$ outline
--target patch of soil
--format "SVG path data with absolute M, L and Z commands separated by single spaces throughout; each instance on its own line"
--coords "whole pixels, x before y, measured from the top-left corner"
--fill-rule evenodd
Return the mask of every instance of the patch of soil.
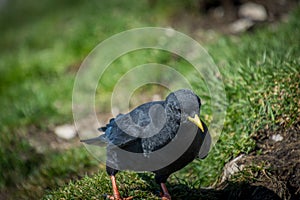
M 286 130 L 269 130 L 258 132 L 255 138 L 257 142 L 257 147 L 261 150 L 261 154 L 254 153 L 249 156 L 254 156 L 251 162 L 258 163 L 264 163 L 269 173 L 263 174 L 259 177 L 263 181 L 256 184 L 262 185 L 272 190 L 278 194 L 281 198 L 286 199 L 300 199 L 300 131 L 300 125 L 299 121 L 296 125 Z M 276 141 L 276 137 L 280 136 L 282 137 L 282 141 Z
M 280 128 L 276 130 L 269 129 L 260 131 L 253 137 L 257 143 L 257 149 L 248 155 L 242 156 L 229 166 L 234 166 L 241 171 L 243 177 L 246 173 L 250 174 L 248 176 L 251 186 L 263 187 L 275 193 L 282 199 L 300 199 L 300 121 L 293 126 L 287 129 L 284 128 Z
M 74 138 L 70 140 L 66 140 L 62 139 L 55 135 L 54 130 L 53 132 L 54 127 L 50 127 L 46 129 L 41 129 L 34 126 L 30 126 L 32 127 L 29 127 L 26 134 L 22 134 L 25 135 L 29 143 L 36 151 L 37 152 L 41 154 L 48 152 L 50 151 L 48 150 L 61 151 L 66 150 L 76 146 L 80 146 L 81 144 L 77 137 Z

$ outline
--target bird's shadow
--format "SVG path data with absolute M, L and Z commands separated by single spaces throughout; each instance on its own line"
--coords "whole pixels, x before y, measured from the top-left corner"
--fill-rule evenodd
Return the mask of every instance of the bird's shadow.
M 181 200 L 185 199 L 196 200 L 200 199 L 213 200 L 223 199 L 234 200 L 238 200 L 242 199 L 247 200 L 279 200 L 281 199 L 276 193 L 269 189 L 265 187 L 261 186 L 255 186 L 245 182 L 241 182 L 237 183 L 233 182 L 229 182 L 221 189 L 208 188 L 210 189 L 203 188 L 197 189 L 199 188 L 192 188 L 185 184 L 173 184 L 171 183 L 167 184 L 168 188 L 173 200 Z M 155 182 L 152 175 L 147 174 L 139 174 L 140 177 L 149 184 L 151 188 L 152 188 L 150 192 L 155 193 L 153 194 L 159 195 L 160 188 Z

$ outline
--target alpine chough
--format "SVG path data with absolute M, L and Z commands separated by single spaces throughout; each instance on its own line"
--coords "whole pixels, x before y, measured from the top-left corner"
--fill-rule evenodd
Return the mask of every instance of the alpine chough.
M 97 129 L 105 133 L 98 137 L 81 141 L 87 144 L 99 145 L 101 146 L 106 145 L 106 170 L 111 179 L 113 191 L 113 196 L 107 196 L 111 199 L 130 199 L 133 197 L 121 198 L 116 182 L 115 176 L 119 170 L 150 171 L 155 174 L 155 181 L 161 186 L 162 192 L 162 199 L 172 199 L 165 184 L 169 175 L 181 169 L 198 157 L 202 159 L 206 157 L 209 151 L 211 143 L 211 137 L 205 124 L 199 117 L 201 102 L 199 97 L 193 92 L 187 89 L 182 89 L 171 93 L 167 96 L 165 101 L 159 101 L 149 102 L 141 105 L 126 114 L 119 114 L 116 118 L 112 118 L 106 126 Z

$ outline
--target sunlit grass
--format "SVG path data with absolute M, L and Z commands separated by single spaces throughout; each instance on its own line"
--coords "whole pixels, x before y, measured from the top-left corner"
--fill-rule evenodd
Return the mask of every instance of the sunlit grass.
M 1 33 L 0 50 L 0 107 L 1 111 L 0 118 L 0 129 L 1 133 L 0 140 L 0 171 L 6 173 L 1 173 L 0 180 L 0 188 L 18 183 L 31 174 L 32 170 L 48 160 L 48 158 L 42 159 L 43 155 L 36 155 L 34 148 L 28 143 L 26 129 L 30 126 L 36 126 L 44 134 L 42 130 L 48 130 L 57 125 L 72 121 L 72 90 L 77 67 L 92 49 L 101 41 L 113 34 L 130 28 L 152 24 L 151 19 L 145 10 L 147 6 L 146 2 L 135 1 L 131 3 L 118 1 L 107 1 L 101 2 L 95 1 L 87 3 L 83 1 L 45 1 L 41 3 L 34 1 L 23 2 L 17 0 L 13 1 L 7 1 L 1 11 L 0 20 Z M 132 20 L 137 18 L 143 13 L 144 19 L 136 20 L 132 24 Z M 21 135 L 19 129 L 24 129 Z
M 99 167 L 95 160 L 91 158 L 84 148 L 76 148 L 63 152 L 48 152 L 44 154 L 37 153 L 27 140 L 29 126 L 35 126 L 39 130 L 51 130 L 55 125 L 72 122 L 71 108 L 73 83 L 77 67 L 97 43 L 116 33 L 132 28 L 165 24 L 170 13 L 161 13 L 161 8 L 155 8 L 149 13 L 147 3 L 140 1 L 106 1 L 86 3 L 79 1 L 65 1 L 58 6 L 56 1 L 46 1 L 42 4 L 37 4 L 33 1 L 29 1 L 27 6 L 18 7 L 19 2 L 2 13 L 0 23 L 2 40 L 0 42 L 0 110 L 0 172 L 0 188 L 13 187 L 18 184 L 20 191 L 17 195 L 28 199 L 40 196 L 48 189 L 45 199 L 101 198 L 102 194 L 112 192 L 109 180 L 101 166 L 98 174 L 82 177 L 88 169 Z M 222 74 L 228 100 L 228 109 L 223 132 L 216 146 L 205 160 L 195 161 L 183 170 L 170 177 L 171 190 L 176 191 L 176 185 L 184 184 L 191 188 L 212 185 L 221 175 L 222 168 L 227 161 L 241 153 L 247 153 L 254 149 L 255 143 L 249 136 L 265 126 L 290 126 L 299 120 L 299 75 L 300 67 L 299 52 L 300 31 L 299 29 L 299 8 L 291 18 L 288 24 L 283 24 L 275 28 L 265 28 L 239 37 L 235 36 L 222 37 L 206 47 L 216 62 Z M 193 76 L 187 62 L 162 51 L 141 51 L 123 56 L 113 63 L 103 80 L 104 88 L 101 92 L 101 97 L 108 97 L 116 82 L 126 68 L 150 62 L 156 62 L 172 66 L 182 73 L 191 77 L 193 86 L 199 91 L 206 92 L 202 79 Z M 117 176 L 124 196 L 136 196 L 140 198 L 158 198 L 156 191 L 159 189 L 153 181 L 147 182 L 138 174 L 124 172 Z M 106 98 L 97 100 L 100 111 L 109 111 L 108 102 Z M 203 106 L 203 117 L 210 114 L 209 103 Z M 203 99 L 209 102 L 209 96 L 202 96 Z M 158 92 L 151 90 L 148 95 Z M 70 178 L 74 181 L 66 183 Z M 77 172 L 80 176 L 77 182 Z
M 299 85 L 298 81 L 299 77 L 300 61 L 297 55 L 299 55 L 299 41 L 295 38 L 288 39 L 287 34 L 292 31 L 299 32 L 299 24 L 296 23 L 299 12 L 297 11 L 292 18 L 289 24 L 282 25 L 276 29 L 267 28 L 258 31 L 253 34 L 248 34 L 238 38 L 231 37 L 221 38 L 214 44 L 208 46 L 210 52 L 215 58 L 220 67 L 221 72 L 223 76 L 228 99 L 228 107 L 226 119 L 223 132 L 217 144 L 205 160 L 195 161 L 183 170 L 174 174 L 169 180 L 170 184 L 174 184 L 173 189 L 182 182 L 190 188 L 198 188 L 202 186 L 208 186 L 215 182 L 220 177 L 224 164 L 232 158 L 242 153 L 248 153 L 255 147 L 255 143 L 249 136 L 265 126 L 290 126 L 299 121 L 298 113 L 299 103 L 297 99 L 299 95 Z M 54 191 L 51 195 L 46 197 L 55 199 L 66 195 L 70 198 L 78 197 L 81 198 L 85 195 L 79 193 L 82 189 L 97 177 L 82 179 L 78 184 L 74 182 L 58 191 Z M 143 180 L 137 177 L 133 178 L 130 172 L 124 181 L 120 181 L 123 190 L 126 191 L 132 187 L 132 183 L 128 183 L 130 179 L 134 179 L 134 183 L 139 183 Z M 106 186 L 99 188 L 99 184 L 104 185 L 110 184 L 108 178 L 103 178 L 101 182 L 92 186 L 99 193 L 111 193 L 111 188 Z M 140 188 L 134 195 L 138 198 L 146 198 L 153 195 L 152 191 L 155 185 L 145 189 L 149 192 L 143 193 L 144 188 Z M 97 197 L 98 193 L 93 193 L 88 197 Z M 175 193 L 175 197 L 181 197 L 182 190 L 179 194 Z M 120 180 L 124 177 L 124 172 L 119 176 Z M 125 192 L 125 196 L 132 194 Z M 275 37 L 269 37 L 275 34 Z M 101 173 L 100 178 L 104 175 Z

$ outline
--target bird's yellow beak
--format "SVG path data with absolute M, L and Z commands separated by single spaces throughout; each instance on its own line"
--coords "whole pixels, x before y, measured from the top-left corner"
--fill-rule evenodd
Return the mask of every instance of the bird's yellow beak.
M 189 120 L 198 126 L 203 133 L 204 131 L 204 130 L 201 120 L 200 120 L 198 115 L 196 113 L 194 117 L 195 118 L 189 117 L 188 116 L 188 120 Z

